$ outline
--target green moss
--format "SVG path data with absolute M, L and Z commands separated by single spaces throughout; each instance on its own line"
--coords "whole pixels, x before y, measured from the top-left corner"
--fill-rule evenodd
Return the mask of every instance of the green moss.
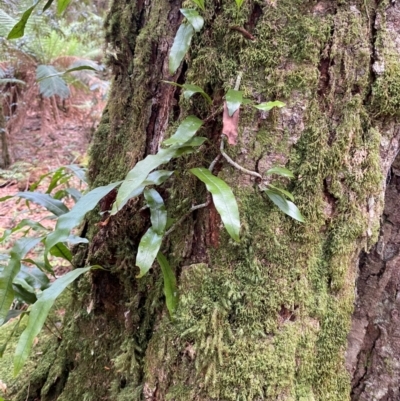
M 385 70 L 383 74 L 377 78 L 376 82 L 373 88 L 372 112 L 378 115 L 396 116 L 400 116 L 400 66 L 397 57 L 394 56 L 385 58 Z
M 378 69 L 376 79 L 372 89 L 371 114 L 378 116 L 400 116 L 400 67 L 398 61 L 398 51 L 395 44 L 397 39 L 394 33 L 389 31 L 387 26 L 385 8 L 389 5 L 385 2 L 380 5 L 379 14 L 379 28 L 377 32 L 376 46 L 380 48 L 376 62 Z
M 114 58 L 110 61 L 116 74 L 113 80 L 109 97 L 113 100 L 109 102 L 93 141 L 90 153 L 91 160 L 102 160 L 102 163 L 92 163 L 89 170 L 90 183 L 93 187 L 103 185 L 123 178 L 133 165 L 143 157 L 146 140 L 146 127 L 151 114 L 151 95 L 154 82 L 154 66 L 152 61 L 154 46 L 159 40 L 168 34 L 164 23 L 160 23 L 169 11 L 168 5 L 158 0 L 154 5 L 150 17 L 145 26 L 138 35 L 135 28 L 136 23 L 133 17 L 135 4 L 121 4 L 117 2 L 113 3 L 112 12 L 106 22 L 106 37 L 108 42 L 113 44 Z

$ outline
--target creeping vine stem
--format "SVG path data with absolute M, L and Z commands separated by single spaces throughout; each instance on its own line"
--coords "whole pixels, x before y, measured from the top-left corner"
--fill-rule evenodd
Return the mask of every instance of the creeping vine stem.
M 227 162 L 237 169 L 245 173 L 246 174 L 262 179 L 262 177 L 259 173 L 252 171 L 249 170 L 241 166 L 232 160 L 224 151 L 224 141 L 226 136 L 222 133 L 221 138 L 220 151 L 222 156 L 227 160 Z

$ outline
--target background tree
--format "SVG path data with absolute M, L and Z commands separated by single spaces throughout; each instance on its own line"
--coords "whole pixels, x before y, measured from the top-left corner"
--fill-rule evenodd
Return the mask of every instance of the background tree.
M 46 354 L 30 383 L 30 399 L 53 400 L 211 400 L 344 400 L 350 397 L 350 375 L 344 363 L 353 306 L 358 257 L 362 249 L 368 249 L 377 241 L 386 175 L 398 151 L 399 61 L 400 6 L 390 1 L 307 1 L 303 0 L 245 1 L 239 11 L 234 1 L 207 2 L 204 14 L 206 25 L 202 32 L 194 37 L 190 51 L 174 77 L 169 74 L 168 55 L 182 16 L 179 11 L 183 2 L 156 0 L 141 2 L 114 0 L 106 22 L 106 38 L 114 79 L 109 100 L 91 150 L 90 180 L 93 187 L 121 179 L 144 156 L 156 153 L 160 143 L 187 114 L 195 114 L 206 121 L 201 133 L 209 139 L 200 152 L 177 160 L 172 167 L 180 172 L 160 190 L 171 217 L 178 218 L 193 204 L 205 202 L 206 190 L 186 171 L 201 164 L 206 168 L 219 152 L 223 97 L 242 71 L 241 90 L 253 101 L 284 100 L 288 106 L 276 112 L 241 111 L 239 144 L 228 148 L 229 156 L 248 169 L 263 173 L 273 165 L 287 165 L 298 178 L 288 185 L 306 219 L 306 224 L 297 223 L 277 210 L 259 190 L 254 180 L 221 161 L 213 171 L 230 184 L 239 201 L 242 225 L 240 244 L 230 240 L 213 205 L 193 213 L 162 245 L 178 277 L 179 303 L 173 321 L 169 318 L 163 297 L 162 276 L 156 264 L 149 275 L 137 280 L 135 262 L 139 240 L 149 226 L 149 213 L 142 209 L 143 200 L 131 201 L 122 211 L 108 220 L 97 213 L 90 215 L 81 231 L 92 240 L 90 247 L 80 246 L 75 255 L 75 265 L 101 264 L 104 268 L 79 281 L 68 315 L 62 341 Z M 166 84 L 162 80 L 200 85 L 214 99 L 211 107 L 199 96 L 186 101 L 179 88 Z M 363 336 L 348 349 L 348 369 L 354 369 Z M 113 192 L 100 202 L 100 211 L 108 211 L 116 196 Z M 354 399 L 370 399 L 367 393 L 354 392 Z M 359 374 L 356 381 L 359 390 L 365 387 Z M 18 397 L 25 400 L 26 390 Z M 390 391 L 396 396 L 393 382 Z

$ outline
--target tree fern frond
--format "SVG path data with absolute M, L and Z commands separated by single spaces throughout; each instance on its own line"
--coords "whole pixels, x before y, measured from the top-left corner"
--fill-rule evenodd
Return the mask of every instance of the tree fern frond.
M 12 17 L 7 13 L 4 10 L 0 9 L 0 36 L 5 38 L 16 23 L 18 21 Z
M 36 77 L 39 82 L 39 86 L 40 92 L 44 97 L 51 97 L 57 95 L 62 98 L 68 98 L 70 94 L 69 89 L 65 81 L 61 78 L 60 74 L 53 66 L 49 65 L 39 65 L 36 70 Z

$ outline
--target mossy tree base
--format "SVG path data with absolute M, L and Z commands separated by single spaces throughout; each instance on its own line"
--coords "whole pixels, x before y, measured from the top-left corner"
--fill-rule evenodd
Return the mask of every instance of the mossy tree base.
M 369 0 L 315 2 L 303 0 L 245 1 L 241 11 L 237 11 L 234 1 L 207 2 L 205 30 L 195 36 L 188 56 L 174 78 L 168 75 L 168 53 L 179 23 L 181 2 L 114 0 L 106 25 L 114 79 L 109 101 L 91 151 L 90 179 L 93 187 L 123 178 L 127 171 L 146 155 L 155 153 L 162 139 L 169 136 L 181 119 L 191 113 L 205 119 L 221 106 L 224 92 L 233 86 L 239 71 L 243 72 L 241 87 L 247 97 L 256 101 L 285 100 L 287 108 L 267 113 L 245 110 L 241 114 L 239 145 L 228 149 L 230 156 L 247 168 L 263 172 L 272 165 L 286 165 L 295 172 L 297 179 L 287 184 L 307 221 L 305 225 L 295 222 L 275 209 L 250 179 L 226 164 L 217 164 L 215 172 L 232 186 L 239 203 L 242 223 L 241 242 L 237 244 L 227 238 L 213 205 L 193 215 L 164 242 L 163 249 L 178 276 L 180 300 L 175 319 L 169 320 L 162 294 L 162 279 L 157 266 L 144 279 L 136 280 L 135 256 L 139 240 L 149 225 L 149 213 L 141 211 L 142 200 L 133 201 L 106 225 L 98 226 L 99 214 L 89 216 L 84 231 L 91 240 L 91 247 L 78 250 L 76 264 L 99 263 L 108 271 L 97 271 L 79 282 L 55 362 L 43 381 L 41 400 L 143 400 L 304 400 L 342 401 L 350 399 L 350 380 L 344 357 L 352 312 L 359 251 L 370 247 L 378 237 L 386 173 L 398 149 L 397 136 L 399 122 L 393 110 L 395 101 L 386 85 L 400 82 L 390 63 L 396 53 L 387 11 L 400 6 Z M 218 152 L 221 128 L 221 115 L 208 119 L 200 135 L 210 138 L 202 151 L 171 164 L 179 173 L 160 190 L 172 218 L 180 217 L 193 203 L 204 203 L 206 191 L 186 170 L 199 166 L 208 166 Z M 201 85 L 215 101 L 210 108 L 200 96 L 188 101 L 180 97 L 180 89 L 160 82 L 170 80 Z M 256 37 L 250 42 L 231 26 L 243 26 Z M 373 66 L 378 58 L 388 63 L 379 78 Z M 101 211 L 108 210 L 116 194 L 110 194 L 100 203 Z

